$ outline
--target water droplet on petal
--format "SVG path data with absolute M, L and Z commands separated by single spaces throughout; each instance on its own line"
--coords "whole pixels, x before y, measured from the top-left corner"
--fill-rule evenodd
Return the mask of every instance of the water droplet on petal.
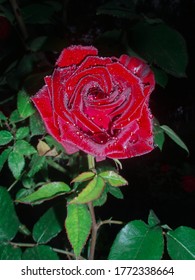
M 138 136 L 136 134 L 132 134 L 130 140 L 129 139 L 130 143 L 135 144 L 138 140 Z

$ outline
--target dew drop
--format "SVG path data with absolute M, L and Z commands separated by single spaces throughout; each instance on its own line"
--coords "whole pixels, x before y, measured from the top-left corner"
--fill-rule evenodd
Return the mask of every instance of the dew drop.
M 76 133 L 78 136 L 80 134 L 78 130 Z
M 151 114 L 149 114 L 149 118 L 152 119 L 153 119 L 153 115 Z
M 80 139 L 83 139 L 83 136 L 80 136 Z
M 132 133 L 131 136 L 130 141 L 129 139 L 130 143 L 135 144 L 138 140 L 138 136 L 137 135 Z

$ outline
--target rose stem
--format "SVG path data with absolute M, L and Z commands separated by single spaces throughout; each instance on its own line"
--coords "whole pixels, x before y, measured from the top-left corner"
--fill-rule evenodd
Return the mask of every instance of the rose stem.
M 92 202 L 90 202 L 89 201 L 88 206 L 90 213 L 92 221 L 92 227 L 91 238 L 90 251 L 89 256 L 89 260 L 93 260 L 94 258 L 95 249 L 97 234 L 97 230 L 98 228 L 95 216 L 94 207 Z M 95 161 L 94 157 L 88 154 L 88 164 L 89 170 L 91 170 L 95 169 Z
M 17 0 L 10 0 L 10 3 L 12 7 L 16 20 L 21 31 L 22 35 L 24 39 L 24 40 L 28 38 L 28 34 L 25 23 L 24 24 L 23 18 L 21 14 L 20 9 L 18 5 Z

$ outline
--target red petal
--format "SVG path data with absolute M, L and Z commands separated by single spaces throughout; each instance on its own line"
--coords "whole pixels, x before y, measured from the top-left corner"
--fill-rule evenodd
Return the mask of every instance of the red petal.
M 33 97 L 31 98 L 33 102 L 38 110 L 44 122 L 48 132 L 58 141 L 60 142 L 61 140 L 59 133 L 59 130 L 54 124 L 53 107 L 52 109 L 51 101 L 48 90 L 47 86 L 45 86 L 40 90 L 39 90 L 37 94 Z
M 153 90 L 154 89 L 155 81 L 154 75 L 150 68 L 145 62 L 138 58 L 134 57 L 130 57 L 127 55 L 121 55 L 120 59 L 119 57 L 119 62 L 122 64 L 129 70 L 134 74 L 139 77 L 146 88 L 144 91 L 145 95 L 146 95 L 150 94 Z
M 84 46 L 78 45 L 80 46 L 71 46 L 67 48 L 64 49 L 61 53 L 56 63 L 56 66 L 63 67 L 65 67 L 73 65 L 78 65 L 88 56 L 96 55 L 98 54 L 98 50 L 94 47 L 90 46 Z

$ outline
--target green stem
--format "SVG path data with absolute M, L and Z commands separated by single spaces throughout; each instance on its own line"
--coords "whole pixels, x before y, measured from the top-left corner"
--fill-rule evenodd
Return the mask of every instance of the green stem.
M 88 155 L 88 166 L 90 170 L 96 169 L 95 168 L 95 160 L 93 156 L 88 154 L 87 157 Z
M 90 251 L 89 256 L 89 260 L 93 260 L 94 258 L 95 250 L 97 235 L 98 226 L 96 220 L 95 216 L 94 207 L 91 201 L 90 203 L 89 201 L 88 205 L 91 216 L 92 222 L 92 227 L 91 238 Z
M 31 243 L 23 243 L 9 242 L 12 246 L 19 247 L 25 247 L 32 248 L 38 245 L 39 244 Z M 52 249 L 54 252 L 62 254 L 76 258 L 76 256 L 72 253 L 68 251 L 56 248 L 52 248 Z M 80 257 L 78 258 L 84 260 L 84 258 Z

